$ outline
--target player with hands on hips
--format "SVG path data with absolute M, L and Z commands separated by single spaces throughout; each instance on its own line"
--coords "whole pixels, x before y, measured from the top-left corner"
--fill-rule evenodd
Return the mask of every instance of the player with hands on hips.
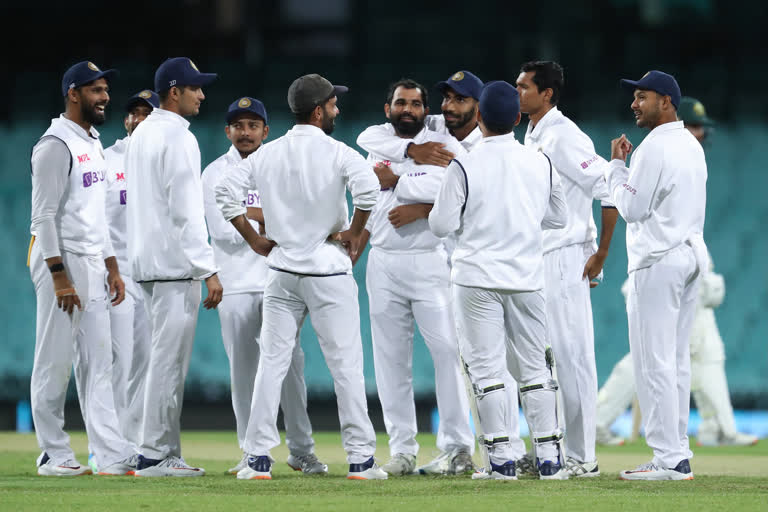
M 677 118 L 681 94 L 675 77 L 654 69 L 638 80 L 622 80 L 622 86 L 632 91 L 634 96 L 631 106 L 637 126 L 651 130 L 640 146 L 634 151 L 629 168 L 625 167 L 625 159 L 633 150 L 633 145 L 624 134 L 611 142 L 612 161 L 604 168 L 611 199 L 627 223 L 628 285 L 627 306 L 630 348 L 634 365 L 637 392 L 647 443 L 655 455 L 650 462 L 620 473 L 620 478 L 628 480 L 692 480 L 693 476 L 689 461 L 691 455 L 687 434 L 690 394 L 690 335 L 701 276 L 710 264 L 702 233 L 705 215 L 707 169 L 702 147 Z
M 100 474 L 123 475 L 133 471 L 136 462 L 135 451 L 121 434 L 114 403 L 112 383 L 112 352 L 104 348 L 109 346 L 109 303 L 116 307 L 124 300 L 125 288 L 110 240 L 105 219 L 105 191 L 106 165 L 97 127 L 105 122 L 105 111 L 110 99 L 109 84 L 116 74 L 115 70 L 102 71 L 92 61 L 82 61 L 69 68 L 62 78 L 61 92 L 65 100 L 65 112 L 55 119 L 32 150 L 31 163 L 32 176 L 31 227 L 32 238 L 28 262 L 37 300 L 35 351 L 31 382 L 31 405 L 37 440 L 42 452 L 37 461 L 37 474 L 47 476 L 72 476 L 92 473 L 91 469 L 77 461 L 63 429 L 66 392 L 73 364 L 78 394 L 90 447 Z
M 219 276 L 225 291 L 218 309 L 223 343 L 229 360 L 232 402 L 235 415 L 238 444 L 242 450 L 250 414 L 254 382 L 259 359 L 259 340 L 262 324 L 263 291 L 268 271 L 265 258 L 255 253 L 233 226 L 225 220 L 216 204 L 214 188 L 223 175 L 261 147 L 269 132 L 267 112 L 262 102 L 252 97 L 242 97 L 231 103 L 226 114 L 225 134 L 231 143 L 229 150 L 206 167 L 202 175 L 202 180 L 206 219 L 216 260 L 221 269 Z M 307 395 L 304 377 L 304 354 L 297 340 L 290 366 L 281 390 L 281 402 L 286 430 L 286 440 L 290 453 L 288 464 L 295 470 L 310 474 L 327 474 L 327 466 L 319 461 L 315 455 L 311 424 L 307 412 Z M 258 218 L 263 223 L 259 190 L 253 189 L 247 191 L 244 203 L 250 216 L 256 218 L 250 222 L 256 230 L 262 231 Z M 248 464 L 245 452 L 239 463 L 227 472 L 235 475 Z
M 218 271 L 205 223 L 199 146 L 185 118 L 196 116 L 205 97 L 202 87 L 215 81 L 216 74 L 202 73 L 188 57 L 166 59 L 155 72 L 155 87 L 161 103 L 132 133 L 125 156 L 128 179 L 127 196 L 128 259 L 131 265 L 131 276 L 140 285 L 152 327 L 152 340 L 145 386 L 146 390 L 139 449 L 140 454 L 136 477 L 155 477 L 170 476 L 189 477 L 204 476 L 205 470 L 187 465 L 182 456 L 180 441 L 180 420 L 185 380 L 191 355 L 201 296 L 201 281 L 205 279 L 208 294 L 203 303 L 207 309 L 215 308 L 221 300 L 223 290 L 217 275 Z
M 247 464 L 237 475 L 238 480 L 267 480 L 273 477 L 270 450 L 281 443 L 276 423 L 280 402 L 280 389 L 289 370 L 301 323 L 309 315 L 334 382 L 344 446 L 349 464 L 348 480 L 386 479 L 388 475 L 375 464 L 375 434 L 367 412 L 357 286 L 352 275 L 352 259 L 358 250 L 357 240 L 379 195 L 379 184 L 370 166 L 359 153 L 330 137 L 338 114 L 337 96 L 347 91 L 346 87 L 333 85 L 318 74 L 309 74 L 296 79 L 288 89 L 288 104 L 296 119 L 295 126 L 284 135 L 253 153 L 236 167 L 227 170 L 214 189 L 217 203 L 225 220 L 230 221 L 255 251 L 267 256 L 268 271 L 264 294 L 260 356 L 254 387 L 250 418 L 243 445 L 248 455 Z M 247 219 L 242 199 L 252 189 L 259 190 L 266 234 L 261 237 Z M 346 200 L 347 189 L 351 194 L 355 210 L 350 222 Z

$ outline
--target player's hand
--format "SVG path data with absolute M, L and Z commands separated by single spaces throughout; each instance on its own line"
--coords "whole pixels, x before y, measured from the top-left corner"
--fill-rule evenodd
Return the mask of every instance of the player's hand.
M 625 134 L 622 134 L 621 137 L 611 140 L 611 159 L 617 159 L 625 161 L 630 152 L 632 151 L 633 147 L 631 143 L 627 138 Z
M 422 218 L 427 218 L 433 206 L 429 204 L 409 204 L 407 205 L 401 205 L 394 208 L 388 213 L 388 219 L 395 228 L 399 228 Z
M 271 251 L 277 244 L 273 241 L 263 236 L 259 236 L 256 241 L 250 244 L 253 251 L 265 257 L 269 255 Z
M 407 154 L 418 164 L 423 164 L 434 165 L 442 167 L 447 167 L 455 155 L 451 152 L 445 149 L 445 144 L 437 142 L 427 142 L 420 144 L 411 144 L 408 148 Z
M 206 286 L 208 291 L 208 294 L 203 304 L 206 309 L 215 309 L 221 301 L 223 296 L 223 288 L 216 273 L 205 279 Z
M 58 307 L 68 314 L 71 314 L 74 310 L 75 305 L 80 310 L 82 310 L 82 305 L 74 287 L 67 275 L 66 271 L 61 271 L 52 273 L 54 290 Z
M 118 271 L 109 271 L 107 277 L 107 281 L 109 288 L 109 295 L 112 305 L 115 306 L 119 305 L 125 299 L 125 285 Z
M 327 239 L 332 242 L 338 242 L 344 247 L 353 263 L 356 262 L 360 255 L 360 241 L 361 235 L 353 233 L 350 229 L 345 231 L 338 232 L 331 234 Z
M 607 255 L 599 250 L 589 258 L 586 263 L 584 269 L 582 279 L 587 278 L 589 279 L 590 288 L 594 288 L 599 285 L 599 281 L 596 279 L 602 271 Z
M 396 175 L 389 166 L 380 162 L 375 165 L 373 169 L 380 183 L 381 190 L 385 190 L 390 189 L 395 187 L 400 177 Z

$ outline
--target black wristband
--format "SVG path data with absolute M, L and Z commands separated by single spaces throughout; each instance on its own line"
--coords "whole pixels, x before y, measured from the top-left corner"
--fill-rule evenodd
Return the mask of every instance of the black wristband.
M 65 270 L 63 263 L 56 263 L 49 266 L 50 273 L 61 272 Z

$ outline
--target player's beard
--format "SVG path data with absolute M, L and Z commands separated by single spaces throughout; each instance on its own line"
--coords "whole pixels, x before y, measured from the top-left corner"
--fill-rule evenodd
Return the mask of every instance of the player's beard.
M 97 103 L 90 103 L 83 102 L 81 105 L 81 112 L 83 120 L 88 123 L 92 125 L 97 126 L 102 125 L 105 121 L 105 113 L 96 110 L 96 105 L 102 105 L 106 108 L 107 102 Z
M 324 107 L 322 111 L 323 115 L 321 122 L 321 128 L 326 135 L 330 135 L 333 133 L 335 126 L 335 117 L 331 117 L 325 109 Z
M 450 121 L 446 119 L 445 124 L 447 128 L 451 130 L 455 130 L 463 127 L 474 120 L 477 116 L 477 108 L 473 108 L 467 112 L 462 114 L 455 112 L 450 113 L 458 118 L 458 119 Z M 445 115 L 446 111 L 443 111 L 444 116 Z
M 416 135 L 424 128 L 425 120 L 425 114 L 420 117 L 413 114 L 402 113 L 398 115 L 390 112 L 390 121 L 398 135 L 401 135 L 411 137 Z M 403 121 L 403 117 L 411 119 L 410 121 Z

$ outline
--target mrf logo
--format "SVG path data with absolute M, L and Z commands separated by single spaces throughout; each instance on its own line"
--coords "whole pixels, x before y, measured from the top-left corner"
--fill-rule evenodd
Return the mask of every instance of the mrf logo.
M 98 171 L 88 171 L 83 174 L 83 187 L 87 188 L 94 184 L 105 180 L 105 171 L 96 172 Z
M 91 160 L 90 159 L 88 155 L 89 154 L 84 154 L 83 155 L 79 155 L 77 156 L 78 160 L 78 163 L 83 163 Z

